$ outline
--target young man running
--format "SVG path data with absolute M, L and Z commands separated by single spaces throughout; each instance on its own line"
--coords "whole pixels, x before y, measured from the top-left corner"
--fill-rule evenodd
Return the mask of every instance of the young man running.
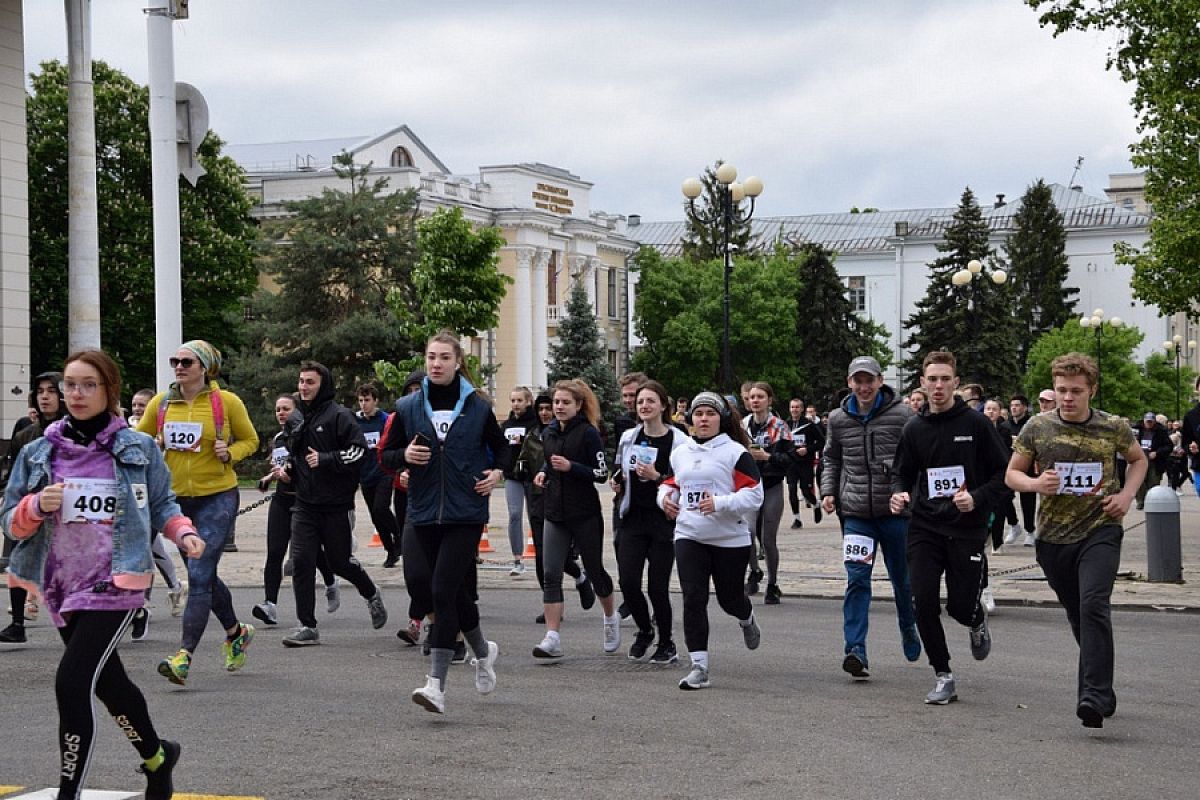
M 1055 359 L 1051 365 L 1057 409 L 1034 417 L 1018 436 L 1006 474 L 1007 486 L 1018 491 L 1035 491 L 1042 497 L 1038 508 L 1036 557 L 1065 611 L 1079 648 L 1077 715 L 1085 727 L 1098 728 L 1117 710 L 1113 688 L 1114 656 L 1110 600 L 1119 563 L 1123 529 L 1121 524 L 1146 473 L 1146 457 L 1127 424 L 1089 404 L 1100 376 L 1095 361 L 1081 353 L 1069 353 Z M 1125 489 L 1119 488 L 1115 463 L 1118 452 L 1128 461 Z M 1035 461 L 1044 469 L 1036 479 L 1025 474 Z
M 991 638 L 981 597 L 985 576 L 989 513 L 1012 499 L 1004 481 L 1007 456 L 994 424 L 954 394 L 959 382 L 954 355 L 947 351 L 933 351 L 924 358 L 921 383 L 930 398 L 926 413 L 912 417 L 902 431 L 893 471 L 890 509 L 898 515 L 911 505 L 907 551 L 918 630 L 937 680 L 925 703 L 944 705 L 958 699 L 941 618 L 941 582 L 945 574 L 948 615 L 970 629 L 970 649 L 975 660 L 984 660 L 990 652 Z
M 884 382 L 878 362 L 870 356 L 858 356 L 849 365 L 847 382 L 851 391 L 839 408 L 830 413 L 820 481 L 823 510 L 828 514 L 837 510 L 842 520 L 844 561 L 848 579 L 843 606 L 845 647 L 842 669 L 858 680 L 868 678 L 866 644 L 871 596 L 871 578 L 877 549 L 882 551 L 893 589 L 905 657 L 910 661 L 918 661 L 921 651 L 912 601 L 905 551 L 908 522 L 907 511 L 893 516 L 889 506 L 891 491 L 890 469 L 902 429 L 913 413 Z

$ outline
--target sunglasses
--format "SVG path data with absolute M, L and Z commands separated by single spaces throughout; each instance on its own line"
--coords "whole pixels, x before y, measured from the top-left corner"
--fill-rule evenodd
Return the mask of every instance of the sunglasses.
M 181 359 L 173 357 L 168 360 L 170 367 L 175 368 L 182 366 L 183 368 L 188 369 L 194 366 L 197 362 L 195 359 L 186 357 Z

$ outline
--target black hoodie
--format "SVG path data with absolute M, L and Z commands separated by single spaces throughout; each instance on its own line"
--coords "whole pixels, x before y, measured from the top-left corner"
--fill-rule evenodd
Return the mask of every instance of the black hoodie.
M 912 514 L 909 529 L 933 532 L 956 538 L 983 541 L 987 538 L 989 514 L 1012 496 L 1004 481 L 1008 458 L 996 428 L 984 415 L 968 407 L 961 398 L 956 398 L 954 405 L 945 412 L 932 413 L 928 410 L 911 418 L 902 429 L 892 472 L 892 492 L 909 492 L 912 499 Z M 949 497 L 931 497 L 928 469 L 937 467 L 961 467 L 967 492 L 974 498 L 975 508 L 970 512 L 960 512 Z
M 353 509 L 358 488 L 361 460 L 369 454 L 365 438 L 352 412 L 334 401 L 335 391 L 332 374 L 324 365 L 317 364 L 312 368 L 321 375 L 321 384 L 316 395 L 310 403 L 297 399 L 297 408 L 288 419 L 284 430 L 290 454 L 288 470 L 292 474 L 297 503 L 324 511 Z M 310 447 L 319 454 L 318 468 L 310 468 L 306 460 Z
M 509 445 L 510 457 L 509 467 L 504 470 L 505 479 L 512 480 L 518 479 L 514 472 L 525 436 L 529 434 L 530 429 L 538 427 L 539 421 L 535 408 L 532 403 L 520 416 L 510 412 L 507 418 L 500 426 Z M 527 482 L 532 480 L 533 475 L 529 475 L 522 479 Z
M 56 414 L 48 417 L 37 410 L 37 420 L 21 429 L 13 438 L 4 459 L 0 476 L 0 485 L 6 485 L 11 470 L 21 449 L 27 444 L 41 437 L 48 426 L 53 422 L 66 416 L 65 400 L 59 385 L 62 380 L 62 373 L 49 371 L 41 373 L 33 378 L 30 385 L 30 393 L 35 402 L 34 407 L 36 411 L 36 398 L 38 385 L 46 381 L 50 381 L 59 398 L 59 406 Z

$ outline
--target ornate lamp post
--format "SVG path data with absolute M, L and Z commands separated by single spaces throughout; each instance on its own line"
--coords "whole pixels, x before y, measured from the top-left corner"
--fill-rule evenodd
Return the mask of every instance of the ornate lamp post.
M 1096 308 L 1090 316 L 1085 316 L 1080 319 L 1080 327 L 1094 329 L 1096 344 L 1096 358 L 1098 373 L 1096 407 L 1103 408 L 1102 393 L 1102 339 L 1106 330 L 1111 333 L 1122 327 L 1123 322 L 1120 318 L 1115 316 L 1106 320 L 1104 309 Z
M 704 188 L 701 181 L 694 177 L 686 179 L 682 185 L 682 192 L 687 199 L 686 214 L 699 225 L 710 227 L 721 223 L 724 263 L 723 316 L 721 382 L 724 391 L 735 391 L 730 344 L 730 279 L 732 272 L 732 256 L 730 242 L 733 226 L 750 220 L 754 211 L 755 199 L 763 192 L 763 183 L 759 178 L 751 176 L 741 182 L 737 182 L 737 170 L 732 164 L 722 163 L 715 171 L 718 204 L 706 213 L 696 209 L 695 201 L 702 193 Z M 749 197 L 749 209 L 743 212 L 741 202 Z
M 1185 346 L 1182 335 L 1175 334 L 1171 339 L 1163 343 L 1164 349 L 1169 357 L 1173 355 L 1176 374 L 1176 411 L 1175 420 L 1181 420 L 1181 357 L 1190 356 L 1195 350 L 1198 343 L 1194 340 L 1187 340 L 1186 345 L 1186 352 L 1183 351 Z
M 951 275 L 951 282 L 956 288 L 968 287 L 966 296 L 968 312 L 975 312 L 969 314 L 970 325 L 972 333 L 970 345 L 974 356 L 978 356 L 979 338 L 979 313 L 980 297 L 982 281 L 989 278 L 996 286 L 1004 284 L 1008 277 L 1004 270 L 993 269 L 985 273 L 984 266 L 980 260 L 972 258 L 964 268 Z M 967 365 L 973 369 L 978 367 L 978 358 L 972 358 L 972 362 Z

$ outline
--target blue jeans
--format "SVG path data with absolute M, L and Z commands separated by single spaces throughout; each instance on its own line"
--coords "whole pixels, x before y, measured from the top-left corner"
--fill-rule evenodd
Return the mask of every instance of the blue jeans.
M 178 502 L 183 514 L 189 517 L 206 546 L 203 554 L 198 558 L 185 558 L 189 584 L 189 594 L 183 615 L 181 648 L 194 653 L 204 633 L 210 612 L 215 615 L 226 631 L 234 627 L 238 622 L 229 590 L 217 575 L 217 568 L 227 539 L 233 532 L 239 498 L 239 491 L 235 488 L 217 494 L 200 497 L 177 497 Z
M 916 625 L 906 557 L 906 544 L 908 521 L 906 517 L 892 516 L 868 519 L 848 517 L 844 521 L 843 535 L 860 535 L 876 540 L 876 554 L 882 553 L 894 591 L 899 627 L 902 632 Z M 845 653 L 857 652 L 865 661 L 869 611 L 872 597 L 871 580 L 874 563 L 845 562 L 847 585 L 843 602 Z

